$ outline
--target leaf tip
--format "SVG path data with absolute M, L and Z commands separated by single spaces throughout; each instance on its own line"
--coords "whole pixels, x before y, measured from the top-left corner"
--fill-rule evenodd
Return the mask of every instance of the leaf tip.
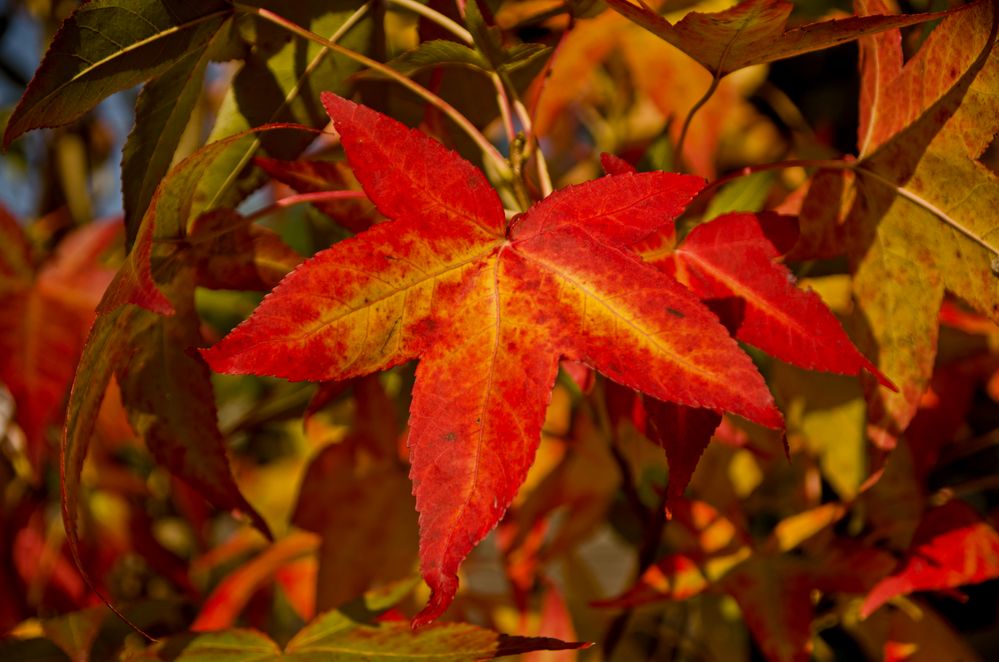
M 866 370 L 877 380 L 880 385 L 895 393 L 900 393 L 899 387 L 893 382 L 872 363 L 868 361 L 866 361 L 863 367 Z
M 25 133 L 24 130 L 17 126 L 16 120 L 18 116 L 20 105 L 11 112 L 3 126 L 2 152 L 6 152 L 12 142 Z
M 769 403 L 756 414 L 751 420 L 771 429 L 784 431 L 785 423 L 783 415 L 771 398 Z
M 620 157 L 607 152 L 602 152 L 600 155 L 601 166 L 608 175 L 616 175 L 636 173 L 637 169 L 628 162 Z
M 228 360 L 230 357 L 223 352 L 219 351 L 221 342 L 209 347 L 197 348 L 196 351 L 209 367 L 212 371 L 222 374 L 229 374 L 231 367 Z
M 325 91 L 320 94 L 321 101 L 329 116 L 337 123 L 344 115 L 346 111 L 355 109 L 358 105 L 332 92 Z
M 453 601 L 458 587 L 458 580 L 456 576 L 439 574 L 433 577 L 423 577 L 431 587 L 431 595 L 426 605 L 411 621 L 411 629 L 416 630 L 424 628 L 432 623 L 443 614 Z

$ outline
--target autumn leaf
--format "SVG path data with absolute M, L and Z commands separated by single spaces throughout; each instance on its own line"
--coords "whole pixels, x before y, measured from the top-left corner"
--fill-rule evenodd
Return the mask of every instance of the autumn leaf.
M 866 16 L 829 20 L 791 28 L 786 25 L 795 5 L 784 0 L 746 0 L 725 11 L 712 13 L 690 12 L 674 25 L 639 2 L 640 7 L 626 0 L 606 0 L 610 7 L 681 50 L 696 60 L 717 78 L 747 66 L 775 61 L 853 41 L 864 36 L 938 19 L 947 12 L 901 16 Z
M 645 406 L 648 413 L 648 433 L 650 438 L 662 447 L 666 455 L 670 471 L 667 489 L 667 517 L 671 518 L 670 507 L 682 497 L 700 457 L 721 421 L 721 414 L 712 410 L 688 407 L 651 398 L 646 401 Z
M 862 344 L 876 354 L 879 368 L 899 386 L 900 393 L 870 392 L 869 418 L 873 442 L 889 449 L 914 416 L 920 397 L 929 383 L 936 351 L 939 311 L 946 290 L 995 320 L 999 307 L 994 264 L 999 251 L 995 238 L 994 210 L 999 204 L 999 179 L 977 160 L 999 129 L 999 109 L 995 94 L 999 63 L 993 47 L 996 32 L 992 4 L 982 1 L 946 20 L 932 32 L 917 54 L 903 65 L 900 35 L 895 31 L 861 43 L 862 90 L 867 103 L 861 106 L 859 158 L 846 172 L 820 171 L 813 181 L 802 209 L 802 241 L 820 253 L 845 249 L 850 259 L 858 325 L 866 333 Z M 861 11 L 879 10 L 881 3 L 859 3 Z
M 432 140 L 370 110 L 330 94 L 323 97 L 355 174 L 370 198 L 392 222 L 380 224 L 315 256 L 286 278 L 247 321 L 203 354 L 216 371 L 237 374 L 266 374 L 297 380 L 332 380 L 367 374 L 419 357 L 410 418 L 411 476 L 420 514 L 422 574 L 432 589 L 430 603 L 413 622 L 425 625 L 443 612 L 457 591 L 457 565 L 501 518 L 532 462 L 560 357 L 582 360 L 618 382 L 665 400 L 736 413 L 775 428 L 782 419 L 752 362 L 692 294 L 623 248 L 669 222 L 702 186 L 698 178 L 662 173 L 611 176 L 556 192 L 507 225 L 499 198 L 479 171 Z
M 192 224 L 190 238 L 192 256 L 197 268 L 197 281 L 200 286 L 212 289 L 268 290 L 274 286 L 289 272 L 302 261 L 302 257 L 284 243 L 278 234 L 267 228 L 254 224 L 233 210 L 224 208 L 200 215 Z
M 768 214 L 729 213 L 694 228 L 672 255 L 672 267 L 678 279 L 712 307 L 737 338 L 789 363 L 812 370 L 855 375 L 865 370 L 876 376 L 883 386 L 894 388 L 872 363 L 856 349 L 838 321 L 816 293 L 798 288 L 789 269 L 777 261 L 783 251 L 777 246 L 791 247 L 797 238 L 795 219 Z
M 659 232 L 634 245 L 645 260 L 675 277 L 706 303 L 719 317 L 735 337 L 789 363 L 812 370 L 852 375 L 867 370 L 888 388 L 895 388 L 855 347 L 836 318 L 815 293 L 797 288 L 793 274 L 777 260 L 793 246 L 798 238 L 796 219 L 775 214 L 728 213 L 693 228 L 677 248 L 673 231 Z M 650 399 L 646 404 L 649 419 L 648 436 L 663 447 L 671 467 L 667 504 L 681 498 L 699 459 L 722 418 L 715 412 Z M 605 170 L 610 173 L 634 172 L 632 166 L 606 153 L 600 157 Z
M 967 584 L 974 584 L 999 577 L 999 533 L 977 515 L 971 507 L 960 501 L 955 500 L 927 512 L 917 530 L 910 548 L 899 568 L 890 576 L 885 578 L 870 590 L 860 610 L 861 617 L 867 617 L 890 599 L 916 591 L 951 589 Z

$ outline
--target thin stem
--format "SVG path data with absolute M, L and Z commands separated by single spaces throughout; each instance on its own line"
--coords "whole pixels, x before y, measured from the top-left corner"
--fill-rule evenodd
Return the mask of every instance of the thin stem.
M 711 83 L 705 93 L 692 107 L 688 112 L 686 116 L 676 145 L 675 154 L 675 163 L 681 167 L 684 161 L 682 153 L 684 144 L 693 118 L 695 114 L 711 97 L 719 85 L 720 78 L 716 73 L 712 79 Z
M 512 145 L 515 138 L 516 133 L 512 122 L 510 97 L 509 97 L 499 74 L 495 71 L 490 73 L 490 78 L 497 92 L 497 103 L 501 116 L 502 122 L 508 143 Z
M 797 160 L 789 160 L 771 163 L 746 166 L 724 176 L 710 183 L 698 195 L 702 196 L 736 179 L 760 172 L 798 167 L 834 170 L 855 170 L 855 163 L 843 160 L 814 160 L 801 159 Z
M 506 74 L 498 74 L 510 92 L 514 112 L 522 126 L 525 138 L 525 143 L 530 151 L 535 157 L 538 179 L 542 197 L 546 197 L 552 193 L 553 189 L 552 183 L 546 160 L 534 130 L 532 118 L 515 87 Z
M 360 191 L 339 190 L 337 191 L 325 191 L 296 194 L 276 200 L 272 204 L 257 211 L 246 217 L 246 222 L 252 222 L 286 208 L 300 204 L 325 201 L 367 199 L 366 194 Z
M 539 182 L 543 195 L 548 196 L 553 189 L 549 170 L 535 131 L 535 121 L 541 98 L 551 77 L 553 65 L 565 42 L 575 25 L 575 20 L 571 12 L 569 12 L 569 24 L 560 36 L 556 45 L 540 76 L 541 80 L 538 91 L 531 103 L 531 109 L 524 107 L 522 119 L 528 143 L 537 146 L 537 160 Z
M 437 11 L 426 5 L 421 4 L 412 0 L 388 0 L 392 4 L 404 8 L 429 20 L 453 34 L 466 43 L 470 45 L 474 43 L 473 37 L 470 32 L 447 16 Z
M 266 9 L 235 3 L 235 8 L 246 13 L 254 14 L 291 32 L 364 65 L 394 80 L 419 96 L 448 116 L 456 124 L 479 146 L 485 156 L 493 161 L 497 172 L 502 179 L 509 180 L 513 176 L 506 160 L 479 130 L 463 115 L 452 106 L 434 93 L 391 68 L 364 55 L 328 40 Z

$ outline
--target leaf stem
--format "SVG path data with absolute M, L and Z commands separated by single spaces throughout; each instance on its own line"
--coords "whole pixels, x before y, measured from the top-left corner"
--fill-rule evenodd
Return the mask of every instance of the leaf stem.
M 508 142 L 512 147 L 516 134 L 512 120 L 510 98 L 506 90 L 502 79 L 498 72 L 494 71 L 490 73 L 490 78 L 497 92 L 497 104 L 501 115 L 501 119 Z
M 709 100 L 716 90 L 720 82 L 720 78 L 716 73 L 713 77 L 710 85 L 702 97 L 691 107 L 686 116 L 677 141 L 675 151 L 675 163 L 681 170 L 684 163 L 683 152 L 683 147 L 693 118 L 696 112 Z
M 529 144 L 537 145 L 538 170 L 539 182 L 543 195 L 547 196 L 552 192 L 553 188 L 549 170 L 543 153 L 540 147 L 540 142 L 535 131 L 535 121 L 541 98 L 551 77 L 554 64 L 556 59 L 560 53 L 567 38 L 575 26 L 575 19 L 571 11 L 569 11 L 569 22 L 566 28 L 562 33 L 540 75 L 541 82 L 538 91 L 534 96 L 529 110 L 525 107 L 523 111 L 523 117 L 527 120 L 524 124 L 525 134 Z
M 246 222 L 252 222 L 286 208 L 300 204 L 324 201 L 360 199 L 367 199 L 366 194 L 361 191 L 343 190 L 325 191 L 296 194 L 279 199 L 246 217 Z
M 259 17 L 302 37 L 377 71 L 399 83 L 422 98 L 445 114 L 467 134 L 481 149 L 485 157 L 493 161 L 497 172 L 502 179 L 509 180 L 513 175 L 506 160 L 488 140 L 466 117 L 437 95 L 393 69 L 362 54 L 344 47 L 292 22 L 269 10 L 237 3 L 233 3 L 236 9 Z
M 855 164 L 849 161 L 837 159 L 824 160 L 820 159 L 811 160 L 807 159 L 793 159 L 777 162 L 746 166 L 708 183 L 700 192 L 698 198 L 736 179 L 761 172 L 798 167 L 834 170 L 855 170 Z
M 427 19 L 450 32 L 470 46 L 474 43 L 471 33 L 459 24 L 447 16 L 426 5 L 421 4 L 412 0 L 387 0 L 392 4 L 406 9 Z
M 553 189 L 552 183 L 546 160 L 538 139 L 535 133 L 532 118 L 523 101 L 509 77 L 504 72 L 496 72 L 497 76 L 509 91 L 513 109 L 523 129 L 526 145 L 535 158 L 539 186 L 542 197 L 546 197 L 552 193 Z

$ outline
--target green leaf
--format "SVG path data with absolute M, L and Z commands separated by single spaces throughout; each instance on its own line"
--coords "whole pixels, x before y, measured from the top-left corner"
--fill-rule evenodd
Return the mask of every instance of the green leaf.
M 867 475 L 866 441 L 864 424 L 866 411 L 862 391 L 856 380 L 838 375 L 809 372 L 785 363 L 775 363 L 771 369 L 771 383 L 780 400 L 787 421 L 789 438 L 799 436 L 802 444 L 818 457 L 823 476 L 842 499 L 854 499 Z
M 467 27 L 472 36 L 475 46 L 489 64 L 491 69 L 499 67 L 503 62 L 504 56 L 500 34 L 498 28 L 488 25 L 479 8 L 477 2 L 466 2 L 464 19 Z
M 246 629 L 233 629 L 220 632 L 197 636 L 176 660 L 180 662 L 244 662 L 272 660 L 282 656 L 279 647 L 263 633 Z
M 511 47 L 504 52 L 504 59 L 500 69 L 512 75 L 519 75 L 527 71 L 531 81 L 538 74 L 551 55 L 553 48 L 537 44 L 518 44 Z
M 492 65 L 484 59 L 479 52 L 455 41 L 441 40 L 430 40 L 422 43 L 415 48 L 405 52 L 387 63 L 392 68 L 408 76 L 433 66 L 443 65 L 464 66 L 485 72 L 492 70 Z M 518 44 L 502 52 L 498 69 L 510 72 L 536 67 L 538 59 L 543 63 L 549 56 L 553 49 L 537 44 Z M 387 79 L 387 75 L 373 70 L 364 73 L 364 78 Z
M 456 662 L 487 659 L 539 650 L 567 650 L 585 647 L 583 643 L 570 643 L 547 638 L 509 637 L 470 624 L 452 623 L 437 625 L 413 631 L 407 622 L 393 622 L 376 625 L 356 625 L 349 628 L 331 628 L 322 616 L 292 639 L 285 652 L 286 659 L 303 662 L 320 659 L 334 659 L 346 661 L 378 660 L 419 659 Z
M 261 133 L 268 133 L 280 140 L 301 140 L 293 133 L 305 132 L 307 127 L 285 124 L 273 124 L 258 127 L 208 144 L 174 167 L 158 189 L 156 202 L 147 213 L 142 223 L 150 222 L 155 224 L 154 237 L 159 240 L 176 240 L 186 236 L 191 222 L 203 213 L 224 205 L 213 204 L 225 181 L 235 175 L 234 170 Z M 307 130 L 307 135 L 311 138 L 316 132 Z
M 419 583 L 415 578 L 393 583 L 370 592 L 340 609 L 321 614 L 292 638 L 283 651 L 263 633 L 245 629 L 234 629 L 197 635 L 183 650 L 175 662 L 254 662 L 278 658 L 298 662 L 325 660 L 374 662 L 407 659 L 450 661 L 480 660 L 541 650 L 571 650 L 585 648 L 589 644 L 539 637 L 517 637 L 504 635 L 469 624 L 455 623 L 439 624 L 413 631 L 407 621 L 395 621 L 377 624 L 373 622 L 377 617 L 400 602 Z
M 432 40 L 421 43 L 418 47 L 405 52 L 386 64 L 404 75 L 409 76 L 426 68 L 441 65 L 465 66 L 484 71 L 488 70 L 490 66 L 477 51 L 454 41 L 442 40 Z M 365 78 L 375 78 L 384 79 L 388 77 L 383 73 L 372 70 L 364 73 Z
M 774 178 L 774 173 L 770 171 L 764 171 L 739 178 L 722 188 L 711 200 L 703 218 L 707 221 L 727 212 L 756 212 L 763 209 Z
M 236 629 L 201 635 L 194 639 L 178 658 L 176 662 L 248 662 L 278 658 L 298 662 L 314 662 L 318 660 L 336 660 L 344 662 L 375 662 L 405 659 L 432 660 L 438 662 L 459 662 L 487 659 L 541 650 L 570 650 L 584 648 L 586 644 L 539 637 L 510 637 L 469 624 L 449 623 L 413 631 L 407 622 L 393 622 L 376 625 L 358 624 L 347 619 L 339 612 L 332 612 L 320 617 L 294 637 L 282 654 L 277 645 L 263 634 L 252 630 Z
M 129 135 L 122 154 L 122 187 L 126 233 L 126 246 L 131 247 L 135 240 L 141 220 L 152 198 L 156 187 L 166 174 L 200 95 L 209 58 L 207 51 L 192 53 L 179 60 L 163 75 L 145 85 L 136 102 L 134 128 Z
M 288 37 L 288 33 L 266 22 L 254 20 L 255 29 L 252 47 L 243 66 L 236 75 L 222 102 L 216 123 L 209 137 L 210 142 L 272 122 L 293 122 L 320 130 L 329 122 L 323 111 L 318 95 L 324 90 L 346 95 L 350 88 L 349 78 L 360 69 L 356 62 L 297 36 Z M 352 19 L 358 12 L 358 4 L 352 0 L 310 0 L 291 3 L 260 3 L 296 23 L 326 38 L 340 37 L 337 43 L 360 52 L 366 52 L 371 33 L 371 22 L 366 16 L 361 20 Z M 269 155 L 288 160 L 296 158 L 312 139 L 303 137 L 290 138 L 286 136 L 267 136 L 249 141 L 242 152 L 235 155 L 229 176 L 215 182 L 208 208 L 228 206 L 259 185 L 260 179 L 250 178 L 236 186 L 243 168 L 262 145 Z
M 10 118 L 4 134 L 4 146 L 31 129 L 56 126 L 72 122 L 111 94 L 134 86 L 164 73 L 180 59 L 203 50 L 232 14 L 232 5 L 220 0 L 193 3 L 182 0 L 95 0 L 83 5 L 65 20 L 53 39 L 34 77 Z

